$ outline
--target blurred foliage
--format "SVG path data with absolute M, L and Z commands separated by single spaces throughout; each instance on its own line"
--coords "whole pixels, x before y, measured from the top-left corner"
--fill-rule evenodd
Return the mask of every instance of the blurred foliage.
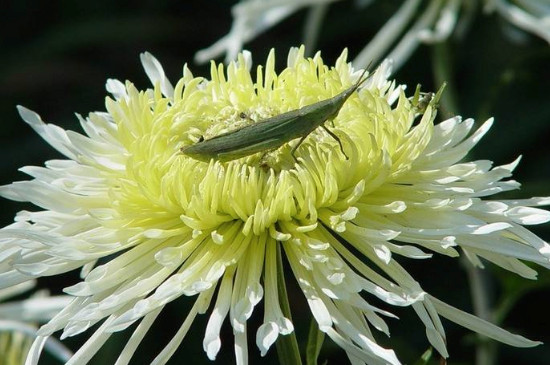
M 139 53 L 147 50 L 157 57 L 173 82 L 181 75 L 183 64 L 187 62 L 194 74 L 208 76 L 209 65 L 193 65 L 193 53 L 210 45 L 230 30 L 232 1 L 115 1 L 99 0 L 92 2 L 54 0 L 46 2 L 12 0 L 4 4 L 0 17 L 0 112 L 3 120 L 0 139 L 4 157 L 0 162 L 0 184 L 27 178 L 16 170 L 23 165 L 42 165 L 45 160 L 61 157 L 20 120 L 14 105 L 21 104 L 38 112 L 44 119 L 68 129 L 82 131 L 73 113 L 104 110 L 105 82 L 107 78 L 130 80 L 142 89 L 149 85 L 139 61 Z M 457 114 L 483 121 L 492 115 L 497 123 L 474 151 L 475 158 L 494 160 L 496 164 L 509 163 L 522 153 L 523 159 L 514 177 L 523 184 L 522 190 L 506 197 L 523 197 L 548 195 L 550 191 L 550 102 L 547 86 L 550 81 L 550 46 L 541 40 L 512 28 L 498 17 L 479 14 L 462 40 L 453 39 L 437 47 L 421 46 L 396 76 L 397 82 L 408 84 L 410 93 L 419 82 L 425 90 L 437 90 L 441 81 L 447 81 L 447 92 L 455 98 L 453 110 L 441 110 L 443 117 Z M 489 294 L 498 310 L 496 320 L 505 327 L 533 339 L 550 342 L 550 330 L 542 325 L 549 302 L 550 273 L 539 268 L 542 281 L 530 282 L 488 265 Z M 402 2 L 392 0 L 375 2 L 373 6 L 357 10 L 353 1 L 341 1 L 330 6 L 317 47 L 330 65 L 346 46 L 352 60 Z M 436 296 L 464 310 L 471 311 L 470 296 L 464 271 L 455 259 L 436 257 L 431 261 L 401 260 L 424 287 Z M 388 321 L 393 333 L 391 339 L 380 337 L 381 344 L 394 348 L 404 363 L 412 363 L 419 360 L 427 345 L 422 324 L 409 309 L 393 310 L 402 319 Z M 251 50 L 255 63 L 263 63 L 270 48 L 276 48 L 280 68 L 285 63 L 288 48 L 300 44 L 306 11 L 301 11 L 245 46 Z M 133 364 L 147 364 L 166 344 L 182 322 L 190 306 L 189 300 L 183 298 L 167 306 L 134 358 Z M 183 344 L 169 363 L 211 364 L 201 348 L 207 316 L 199 316 Z M 451 364 L 472 364 L 475 341 L 468 340 L 468 332 L 446 321 Z M 498 344 L 500 353 L 499 364 L 546 364 L 550 356 L 549 346 L 544 345 L 534 349 L 518 349 Z M 309 310 L 297 286 L 289 282 L 288 288 L 300 346 L 304 349 L 309 325 Z M 251 363 L 276 364 L 275 347 L 262 360 L 255 345 L 255 331 L 264 314 L 258 305 L 249 328 L 249 350 Z M 113 363 L 130 332 L 115 334 L 91 364 Z M 224 340 L 216 364 L 234 364 L 232 332 L 227 322 L 222 329 Z M 340 363 L 345 354 L 328 339 L 318 357 L 321 362 Z M 2 224 L 10 224 L 15 212 L 22 209 L 37 209 L 27 205 L 2 200 Z M 62 279 L 48 278 L 41 283 L 59 290 L 77 280 L 76 274 Z M 65 342 L 75 349 L 86 340 L 89 332 Z M 533 230 L 543 237 L 550 238 L 550 231 L 548 225 Z M 45 364 L 56 363 L 45 355 Z

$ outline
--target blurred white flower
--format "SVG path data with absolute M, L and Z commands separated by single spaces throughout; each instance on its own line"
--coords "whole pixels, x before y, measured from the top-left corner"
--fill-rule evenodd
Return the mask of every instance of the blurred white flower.
M 22 364 L 27 355 L 30 345 L 36 336 L 37 328 L 36 324 L 47 322 L 72 301 L 69 296 L 49 296 L 43 291 L 35 293 L 31 298 L 11 301 L 6 300 L 26 293 L 35 286 L 35 280 L 30 280 L 11 286 L 0 288 L 0 364 Z M 67 361 L 73 354 L 55 338 L 51 338 L 45 344 L 46 350 L 63 362 Z
M 547 0 L 516 0 L 512 1 L 504 0 L 486 0 L 485 12 L 490 13 L 495 11 L 511 23 L 519 28 L 543 38 L 546 42 L 550 43 L 550 2 Z
M 518 0 L 514 1 L 500 0 L 431 0 L 427 5 L 421 0 L 405 0 L 400 8 L 365 46 L 353 61 L 354 66 L 363 68 L 372 63 L 376 64 L 386 57 L 394 61 L 393 70 L 399 69 L 408 59 L 421 43 L 435 43 L 443 41 L 452 36 L 454 32 L 462 34 L 483 3 L 486 13 L 496 12 L 511 23 L 523 30 L 535 34 L 550 43 L 550 3 L 546 0 Z M 233 61 L 237 54 L 242 51 L 244 44 L 289 16 L 305 7 L 309 7 L 302 42 L 306 47 L 306 51 L 316 49 L 316 40 L 323 23 L 324 17 L 328 12 L 329 5 L 337 0 L 243 0 L 232 8 L 233 24 L 230 32 L 208 48 L 197 52 L 195 60 L 201 64 L 225 54 L 225 62 Z M 376 1 L 355 1 L 357 7 L 366 7 Z
M 205 63 L 226 53 L 226 63 L 236 59 L 237 54 L 241 52 L 245 43 L 253 39 L 266 30 L 272 27 L 297 11 L 305 7 L 311 7 L 314 12 L 318 12 L 328 4 L 340 0 L 245 0 L 232 7 L 233 21 L 232 28 L 228 34 L 206 49 L 197 52 L 195 58 L 198 63 Z M 319 30 L 317 26 L 310 30 L 310 37 Z M 318 22 L 321 20 L 317 14 Z

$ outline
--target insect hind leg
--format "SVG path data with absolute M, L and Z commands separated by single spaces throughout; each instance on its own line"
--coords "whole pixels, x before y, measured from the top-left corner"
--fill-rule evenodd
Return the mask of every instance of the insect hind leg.
M 329 130 L 326 126 L 327 125 L 322 124 L 321 126 L 331 137 L 337 141 L 340 147 L 341 151 L 346 158 L 346 160 L 349 160 L 349 158 L 345 152 L 343 146 L 343 145 L 339 137 L 333 132 Z

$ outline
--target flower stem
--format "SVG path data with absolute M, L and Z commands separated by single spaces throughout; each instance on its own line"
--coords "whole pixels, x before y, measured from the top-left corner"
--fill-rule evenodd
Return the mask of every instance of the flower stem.
M 433 51 L 433 72 L 437 88 L 446 82 L 447 84 L 445 91 L 441 98 L 441 104 L 444 114 L 456 115 L 458 108 L 458 102 L 454 79 L 453 76 L 453 59 L 451 54 L 450 44 L 448 40 L 436 44 L 432 47 Z
M 487 294 L 489 291 L 486 272 L 475 267 L 468 262 L 464 262 L 468 276 L 474 311 L 475 314 L 479 317 L 486 320 L 492 321 L 492 312 L 491 314 L 489 299 Z M 487 339 L 486 337 L 482 337 L 476 348 L 476 364 L 481 365 L 492 365 L 496 364 L 496 343 Z
M 306 365 L 314 365 L 318 364 L 318 357 L 321 350 L 325 335 L 324 333 L 320 331 L 316 320 L 312 318 L 309 331 L 306 353 Z
M 284 336 L 280 336 L 276 342 L 276 346 L 280 365 L 288 364 L 291 365 L 303 365 L 301 360 L 295 332 L 289 334 Z M 280 243 L 277 246 L 277 276 L 279 300 L 282 311 L 285 317 L 292 321 L 292 319 L 285 282 Z

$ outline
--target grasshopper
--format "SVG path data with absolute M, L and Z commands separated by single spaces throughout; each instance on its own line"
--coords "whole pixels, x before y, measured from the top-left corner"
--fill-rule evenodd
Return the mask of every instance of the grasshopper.
M 426 93 L 421 91 L 421 85 L 419 84 L 416 89 L 411 102 L 412 105 L 416 110 L 418 114 L 423 114 L 426 110 L 429 105 L 433 106 L 436 110 L 438 108 L 439 104 L 438 104 L 444 89 L 447 83 L 443 83 L 439 90 L 435 93 L 431 92 Z
M 213 158 L 223 162 L 241 158 L 255 153 L 277 149 L 284 144 L 300 137 L 299 142 L 291 149 L 291 154 L 295 161 L 298 162 L 294 154 L 296 150 L 309 134 L 320 126 L 338 142 L 342 153 L 348 158 L 344 151 L 343 146 L 339 138 L 324 125 L 326 121 L 335 118 L 346 101 L 369 77 L 363 77 L 368 70 L 365 69 L 355 84 L 333 97 L 293 110 L 277 115 L 226 133 L 221 134 L 186 147 L 182 147 L 180 152 L 198 160 L 207 162 Z

